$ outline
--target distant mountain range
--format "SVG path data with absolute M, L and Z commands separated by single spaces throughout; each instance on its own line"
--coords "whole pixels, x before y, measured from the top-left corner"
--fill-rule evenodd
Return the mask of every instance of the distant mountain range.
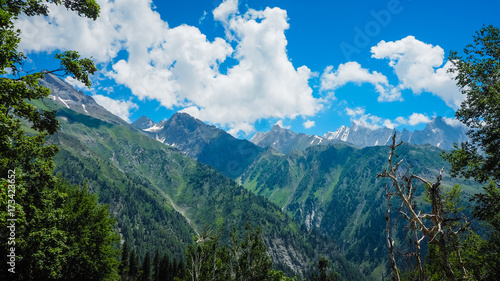
M 375 279 L 377 269 L 386 258 L 383 234 L 385 202 L 381 192 L 385 183 L 376 179 L 376 175 L 386 164 L 388 152 L 386 145 L 391 141 L 391 136 L 396 132 L 398 140 L 406 142 L 400 149 L 400 156 L 405 159 L 404 166 L 412 165 L 415 173 L 432 180 L 444 166 L 444 186 L 459 184 L 468 192 L 473 193 L 476 187 L 473 182 L 464 182 L 450 177 L 447 172 L 449 165 L 440 156 L 441 149 L 451 149 L 453 144 L 468 140 L 466 134 L 467 128 L 445 118 L 435 117 L 423 129 L 412 132 L 405 129 L 401 131 L 386 128 L 372 129 L 354 124 L 320 136 L 297 133 L 276 125 L 267 133 L 257 132 L 250 141 L 236 139 L 217 127 L 208 125 L 185 113 L 177 113 L 167 120 L 157 124 L 146 117 L 142 117 L 132 124 L 151 137 L 181 150 L 193 158 L 210 165 L 225 175 L 232 178 L 254 193 L 266 197 L 310 231 L 317 230 L 341 244 L 349 260 L 363 265 L 359 270 Z M 226 167 L 239 167 L 233 171 Z
M 397 134 L 397 141 L 403 141 L 407 143 L 418 145 L 429 144 L 442 150 L 451 150 L 454 143 L 468 142 L 469 138 L 466 134 L 468 128 L 457 121 L 435 116 L 423 130 L 416 130 L 412 132 L 406 129 L 400 130 L 385 128 L 372 129 L 353 123 L 348 127 L 342 126 L 335 131 L 320 136 L 294 132 L 275 124 L 267 133 L 257 132 L 249 141 L 237 139 L 217 127 L 208 125 L 185 113 L 177 113 L 167 120 L 156 123 L 144 115 L 132 123 L 133 126 L 161 142 L 178 148 L 192 157 L 215 167 L 219 170 L 228 170 L 224 174 L 233 178 L 237 177 L 264 148 L 271 148 L 285 155 L 293 150 L 303 150 L 312 146 L 344 143 L 359 148 L 373 146 L 386 146 L 390 144 L 392 135 Z M 221 167 L 219 165 L 227 165 L 226 157 L 229 157 L 233 164 L 239 163 L 237 168 Z M 249 161 L 241 162 L 244 158 Z
M 408 143 L 417 145 L 428 144 L 444 150 L 448 150 L 452 149 L 454 143 L 468 142 L 469 138 L 466 134 L 468 128 L 455 120 L 451 121 L 448 119 L 440 117 L 434 117 L 426 126 L 423 130 L 416 130 L 412 133 L 406 129 L 402 131 L 386 128 L 373 129 L 361 126 L 353 122 L 350 127 L 342 126 L 334 132 L 329 132 L 321 137 L 316 135 L 309 135 L 301 133 L 296 133 L 290 130 L 283 128 L 278 125 L 274 125 L 271 130 L 265 133 L 259 131 L 251 138 L 251 142 L 261 147 L 270 147 L 280 152 L 285 154 L 293 150 L 302 150 L 308 147 L 318 145 L 325 145 L 337 143 L 347 143 L 358 147 L 381 146 L 389 145 L 393 134 L 397 133 L 397 139 Z

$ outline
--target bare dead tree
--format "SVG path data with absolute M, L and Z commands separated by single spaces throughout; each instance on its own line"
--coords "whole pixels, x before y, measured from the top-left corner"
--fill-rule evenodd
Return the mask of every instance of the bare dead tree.
M 395 281 L 400 281 L 399 271 L 397 267 L 397 265 L 394 254 L 394 241 L 392 240 L 390 235 L 391 231 L 390 217 L 391 209 L 391 199 L 393 195 L 394 197 L 394 192 L 391 191 L 386 184 L 385 190 L 386 188 L 387 209 L 385 217 L 386 221 L 386 238 L 389 254 L 391 268 L 393 273 L 391 278 Z
M 388 210 L 386 214 L 386 223 L 387 241 L 389 249 L 389 254 L 394 280 L 399 280 L 399 275 L 398 270 L 394 256 L 394 244 L 390 237 L 389 228 L 390 201 L 393 196 L 397 196 L 401 201 L 400 215 L 408 221 L 411 230 L 413 228 L 413 238 L 415 245 L 415 251 L 412 255 L 416 257 L 419 276 L 419 280 L 424 280 L 424 272 L 422 262 L 420 256 L 420 250 L 422 241 L 427 238 L 429 243 L 437 246 L 443 270 L 448 280 L 457 280 L 455 273 L 451 265 L 448 241 L 451 237 L 458 237 L 458 233 L 468 227 L 467 223 L 456 231 L 450 230 L 450 224 L 453 220 L 446 218 L 443 205 L 441 183 L 444 168 L 440 171 L 435 183 L 429 181 L 410 172 L 410 167 L 403 173 L 399 172 L 403 159 L 396 162 L 397 155 L 395 151 L 403 142 L 396 143 L 396 134 L 393 134 L 392 141 L 391 150 L 388 157 L 389 168 L 377 175 L 377 178 L 388 178 L 392 180 L 392 186 L 386 189 L 386 197 L 388 201 Z M 414 197 L 418 182 L 423 183 L 431 205 L 431 212 L 427 213 L 417 210 Z M 465 268 L 461 262 L 461 268 L 462 274 L 467 275 Z M 461 261 L 459 249 L 457 254 L 460 261 Z

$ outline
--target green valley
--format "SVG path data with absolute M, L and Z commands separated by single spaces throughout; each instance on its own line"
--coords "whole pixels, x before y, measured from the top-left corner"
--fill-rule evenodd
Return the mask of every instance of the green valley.
M 212 168 L 188 157 L 178 150 L 165 145 L 141 133 L 130 126 L 110 123 L 57 105 L 50 100 L 45 100 L 46 107 L 58 108 L 57 115 L 61 126 L 59 131 L 49 139 L 49 143 L 57 144 L 61 150 L 55 157 L 56 167 L 55 171 L 75 184 L 86 182 L 91 192 L 98 194 L 100 203 L 109 205 L 110 212 L 117 218 L 118 230 L 122 237 L 137 253 L 140 258 L 147 252 L 159 251 L 184 260 L 184 253 L 194 237 L 207 231 L 220 232 L 224 243 L 230 242 L 229 234 L 234 227 L 242 234 L 245 221 L 256 227 L 261 227 L 264 241 L 276 267 L 294 275 L 307 276 L 316 260 L 323 254 L 332 260 L 341 276 L 349 276 L 362 280 L 362 275 L 343 258 L 334 243 L 329 242 L 317 234 L 312 236 L 306 229 L 282 212 L 280 208 L 263 197 L 254 194 L 237 185 L 234 181 L 225 177 Z

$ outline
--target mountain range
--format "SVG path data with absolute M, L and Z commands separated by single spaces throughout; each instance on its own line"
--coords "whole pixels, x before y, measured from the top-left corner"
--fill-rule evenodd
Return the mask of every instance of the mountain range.
M 41 82 L 53 89 L 51 98 L 36 103 L 39 108 L 56 110 L 61 129 L 47 141 L 58 145 L 59 151 L 54 160 L 56 164 L 55 172 L 66 178 L 73 184 L 87 183 L 89 190 L 98 195 L 100 204 L 106 204 L 117 221 L 117 230 L 124 241 L 141 256 L 158 250 L 178 259 L 184 259 L 186 250 L 196 236 L 212 233 L 221 235 L 221 242 L 228 244 L 231 240 L 230 233 L 235 228 L 242 236 L 247 222 L 262 229 L 262 237 L 275 267 L 291 275 L 307 278 L 320 256 L 325 256 L 333 262 L 335 269 L 346 280 L 366 280 L 360 271 L 351 263 L 347 261 L 335 242 L 317 232 L 308 231 L 282 211 L 278 206 L 262 196 L 254 194 L 212 167 L 191 158 L 177 147 L 187 148 L 187 145 L 168 146 L 154 139 L 100 107 L 93 99 L 73 89 L 58 77 L 48 74 Z M 190 151 L 209 151 L 210 144 L 224 150 L 229 148 L 219 143 L 224 141 L 235 142 L 236 148 L 242 143 L 254 147 L 249 141 L 236 142 L 207 124 L 197 132 L 196 128 L 203 125 L 188 115 L 180 114 L 168 123 L 171 129 L 177 124 L 177 141 L 186 136 L 193 147 Z M 202 138 L 203 133 L 216 134 Z M 265 150 L 259 148 L 257 153 Z
M 386 146 L 390 144 L 392 136 L 396 133 L 397 141 L 403 141 L 407 143 L 418 145 L 429 144 L 443 150 L 452 150 L 454 143 L 460 143 L 469 141 L 467 134 L 468 128 L 456 120 L 442 117 L 433 117 L 423 130 L 416 130 L 412 132 L 406 129 L 401 130 L 385 128 L 368 128 L 353 122 L 350 127 L 343 126 L 332 132 L 328 132 L 321 136 L 296 133 L 277 124 L 268 132 L 257 132 L 249 141 L 261 148 L 271 148 L 285 155 L 293 150 L 303 150 L 312 146 L 344 143 L 355 147 Z M 193 157 L 222 171 L 225 175 L 233 178 L 238 177 L 241 173 L 262 149 L 252 146 L 245 141 L 237 139 L 214 126 L 210 126 L 190 116 L 186 113 L 177 113 L 167 120 L 156 123 L 144 115 L 131 124 L 161 142 L 178 148 Z M 214 154 L 214 151 L 207 151 L 208 147 L 215 147 L 214 142 L 231 144 L 222 154 Z M 228 167 L 223 168 L 219 166 L 227 163 L 231 166 L 238 165 L 233 171 Z M 248 158 L 244 155 L 250 151 L 252 155 L 247 162 L 242 163 L 241 160 Z M 230 162 L 223 158 L 230 157 Z
M 156 124 L 144 117 L 131 124 L 139 128 L 141 122 L 153 126 L 143 129 L 144 133 L 166 144 L 170 144 L 184 151 L 192 157 L 206 164 L 211 165 L 199 152 L 193 153 L 193 144 L 203 144 L 203 151 L 209 151 L 214 155 L 225 155 L 228 147 L 236 147 L 245 145 L 246 154 L 238 153 L 241 157 L 250 156 L 241 167 L 244 172 L 231 174 L 224 170 L 227 158 L 213 167 L 236 180 L 249 190 L 270 200 L 309 231 L 317 230 L 338 243 L 349 260 L 360 265 L 360 270 L 369 277 L 374 279 L 386 269 L 386 253 L 383 234 L 384 226 L 385 199 L 382 193 L 386 182 L 376 180 L 376 175 L 387 165 L 388 143 L 395 132 L 398 140 L 406 142 L 400 149 L 400 156 L 405 159 L 402 168 L 413 167 L 415 173 L 432 181 L 443 166 L 447 172 L 450 167 L 440 156 L 443 149 L 451 149 L 454 142 L 467 141 L 467 128 L 440 117 L 433 118 L 424 129 L 411 132 L 405 129 L 401 132 L 387 128 L 375 129 L 366 128 L 353 123 L 351 127 L 342 127 L 321 137 L 294 132 L 276 125 L 267 133 L 258 132 L 250 141 L 236 139 L 222 130 L 204 123 L 185 113 L 177 113 L 168 120 Z M 476 192 L 478 186 L 473 182 L 466 182 L 452 178 L 446 171 L 443 175 L 443 184 L 449 187 L 459 184 L 463 188 L 465 197 Z
M 293 150 L 302 150 L 308 147 L 318 145 L 325 145 L 345 142 L 357 147 L 380 146 L 386 146 L 390 144 L 392 136 L 396 133 L 397 140 L 416 145 L 428 144 L 444 150 L 451 150 L 454 143 L 467 142 L 469 139 L 466 133 L 469 129 L 456 120 L 439 117 L 434 117 L 426 126 L 423 130 L 416 130 L 412 133 L 406 129 L 402 131 L 385 127 L 374 129 L 362 126 L 353 122 L 350 127 L 342 126 L 333 132 L 329 132 L 321 136 L 296 133 L 290 130 L 283 128 L 278 125 L 274 125 L 271 130 L 265 133 L 259 131 L 249 140 L 253 143 L 261 147 L 271 147 L 280 152 L 285 154 Z
M 344 127 L 322 137 L 296 133 L 276 125 L 268 133 L 258 133 L 249 141 L 235 138 L 221 129 L 207 124 L 185 113 L 177 113 L 167 120 L 156 123 L 146 117 L 141 117 L 132 124 L 128 124 L 96 104 L 93 99 L 73 89 L 58 78 L 49 76 L 42 82 L 54 89 L 51 99 L 40 105 L 56 108 L 62 129 L 48 140 L 59 145 L 60 151 L 56 156 L 57 171 L 74 183 L 81 183 L 86 179 L 92 191 L 99 195 L 100 202 L 108 205 L 117 219 L 120 235 L 141 254 L 156 248 L 169 251 L 180 258 L 194 236 L 208 229 L 223 231 L 224 238 L 229 239 L 228 232 L 233 226 L 241 231 L 246 220 L 262 228 L 266 246 L 277 267 L 293 274 L 305 277 L 321 254 L 331 260 L 343 279 L 350 280 L 379 279 L 388 272 L 384 234 L 384 219 L 385 207 L 384 186 L 387 182 L 376 179 L 376 174 L 386 167 L 389 149 L 384 146 L 395 130 L 386 129 L 372 130 L 354 124 L 349 128 Z M 434 118 L 424 130 L 412 132 L 403 130 L 397 138 L 408 141 L 399 148 L 398 154 L 404 161 L 400 168 L 412 167 L 414 173 L 430 180 L 434 180 L 440 169 L 444 167 L 443 184 L 448 187 L 460 184 L 466 196 L 479 190 L 478 184 L 451 178 L 447 172 L 450 166 L 440 158 L 441 149 L 455 141 L 464 139 L 465 128 L 451 124 L 448 119 Z

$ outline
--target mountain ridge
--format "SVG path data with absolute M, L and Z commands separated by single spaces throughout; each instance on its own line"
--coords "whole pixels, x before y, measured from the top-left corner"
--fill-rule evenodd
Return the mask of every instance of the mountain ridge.
M 86 95 L 81 91 L 76 90 L 72 85 L 61 79 L 57 75 L 50 73 L 45 74 L 43 79 L 39 79 L 40 85 L 50 88 L 51 92 L 49 98 L 53 101 L 61 106 L 82 114 L 94 117 L 112 124 L 120 124 L 132 128 L 132 126 L 97 103 L 92 97 L 93 96 Z
M 253 143 L 261 147 L 265 147 L 269 146 L 284 154 L 288 153 L 295 149 L 302 150 L 308 147 L 316 145 L 326 145 L 338 143 L 343 143 L 359 147 L 382 146 L 389 145 L 391 137 L 396 133 L 398 141 L 402 141 L 418 145 L 429 144 L 444 150 L 452 150 L 455 143 L 467 142 L 469 139 L 466 133 L 469 129 L 457 121 L 454 122 L 442 117 L 434 117 L 426 126 L 423 130 L 415 130 L 413 133 L 405 128 L 401 131 L 384 127 L 375 129 L 362 126 L 354 122 L 349 127 L 343 126 L 332 132 L 328 132 L 321 136 L 296 133 L 288 129 L 280 127 L 279 125 L 274 125 L 271 130 L 265 133 L 259 131 L 249 140 Z
M 457 139 L 464 135 L 464 131 L 456 130 L 442 118 L 434 118 L 423 130 L 411 132 L 405 129 L 401 132 L 389 129 L 374 130 L 354 124 L 350 127 L 342 127 L 333 133 L 330 140 L 323 137 L 295 132 L 277 125 L 270 130 L 271 134 L 259 132 L 250 140 L 260 144 L 267 143 L 237 179 L 245 188 L 270 200 L 291 216 L 309 231 L 317 230 L 341 244 L 349 259 L 364 265 L 360 267 L 363 273 L 375 278 L 382 270 L 385 256 L 383 232 L 385 205 L 384 197 L 379 193 L 384 190 L 380 181 L 376 180 L 376 174 L 385 167 L 387 159 L 386 145 L 395 131 L 398 139 L 406 142 L 401 148 L 401 157 L 405 158 L 405 165 L 415 165 L 415 173 L 427 178 L 432 178 L 442 167 L 450 167 L 440 158 L 441 146 L 448 136 L 446 145 L 451 145 L 451 139 Z M 443 183 L 449 187 L 461 182 L 451 179 L 445 170 Z M 223 130 L 207 125 L 200 121 L 190 120 L 201 126 L 206 126 L 222 135 L 228 135 Z M 465 187 L 469 193 L 474 192 L 474 183 L 465 183 Z M 425 144 L 412 144 L 412 142 L 420 143 L 431 139 L 435 145 Z M 358 144 L 349 143 L 354 140 L 358 134 Z M 195 117 L 183 115 L 191 120 Z M 189 135 L 195 139 L 201 136 Z M 370 233 L 369 237 L 363 234 Z
M 286 154 L 294 150 L 303 150 L 311 146 L 337 144 L 342 143 L 356 147 L 385 146 L 390 144 L 391 137 L 396 133 L 397 141 L 402 141 L 413 144 L 420 145 L 429 144 L 443 150 L 452 150 L 454 143 L 466 142 L 470 140 L 466 133 L 469 129 L 457 120 L 441 117 L 433 117 L 423 130 L 416 130 L 412 132 L 404 127 L 402 131 L 385 127 L 377 128 L 368 128 L 353 122 L 350 127 L 342 126 L 336 130 L 328 132 L 321 136 L 295 132 L 276 124 L 267 132 L 257 131 L 249 141 L 257 147 L 245 145 L 245 148 L 260 153 L 262 148 L 270 147 L 281 153 Z M 201 149 L 222 135 L 226 141 L 243 143 L 247 140 L 234 138 L 223 130 L 213 125 L 209 125 L 198 119 L 186 113 L 178 112 L 169 119 L 162 121 L 157 124 L 147 117 L 143 116 L 132 123 L 133 126 L 161 142 L 179 148 L 195 159 L 200 159 Z M 184 140 L 172 137 L 171 133 L 177 129 L 172 127 L 172 120 L 183 120 L 187 123 L 196 124 L 196 128 L 189 133 L 197 132 L 190 138 L 201 139 L 204 144 L 195 151 L 191 151 L 193 145 L 186 139 L 188 134 L 184 134 Z M 239 172 L 224 173 L 233 178 L 238 178 Z
M 235 179 L 239 177 L 243 172 L 264 149 L 248 141 L 235 138 L 228 133 L 212 125 L 208 125 L 186 113 L 178 112 L 168 119 L 157 124 L 153 122 L 152 127 L 140 129 L 143 121 L 131 123 L 147 135 L 163 143 L 178 149 L 195 159 L 211 166 L 226 176 Z

